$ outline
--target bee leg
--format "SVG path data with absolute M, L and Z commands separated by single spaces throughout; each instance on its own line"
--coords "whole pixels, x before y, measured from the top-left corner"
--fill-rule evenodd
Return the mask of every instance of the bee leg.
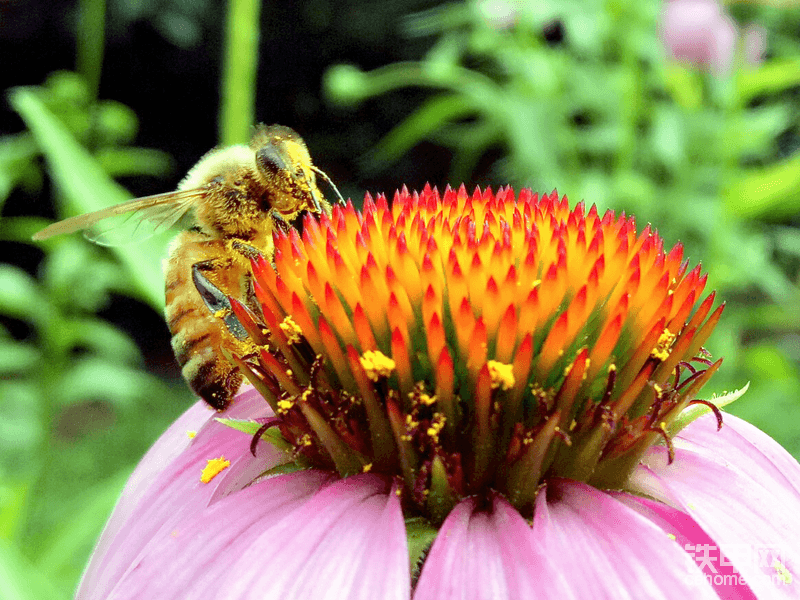
M 246 244 L 235 239 L 231 244 L 231 248 L 246 258 L 250 260 L 255 260 L 262 256 L 263 256 L 262 252 L 253 246 Z
M 192 276 L 195 287 L 212 315 L 221 318 L 228 330 L 236 339 L 241 340 L 247 339 L 247 332 L 238 319 L 232 311 L 231 304 L 227 296 L 202 273 L 203 263 L 197 263 L 192 266 Z
M 271 216 L 273 217 L 276 226 L 284 232 L 282 233 L 288 234 L 292 228 L 290 224 L 277 210 L 273 209 L 271 212 Z

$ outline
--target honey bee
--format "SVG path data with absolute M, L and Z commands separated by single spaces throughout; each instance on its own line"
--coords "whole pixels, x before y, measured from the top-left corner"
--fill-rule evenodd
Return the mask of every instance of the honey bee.
M 258 125 L 249 145 L 239 145 L 211 150 L 189 172 L 174 192 L 139 198 L 98 211 L 69 218 L 51 225 L 35 234 L 32 239 L 40 240 L 56 235 L 85 230 L 87 237 L 100 244 L 109 244 L 108 238 L 114 229 L 98 232 L 92 229 L 114 217 L 133 214 L 138 225 L 144 219 L 150 221 L 154 231 L 170 227 L 189 213 L 193 218 L 194 226 L 178 234 L 172 243 L 164 267 L 166 286 L 166 320 L 172 336 L 172 347 L 183 374 L 192 389 L 210 405 L 220 411 L 227 407 L 243 380 L 242 373 L 221 356 L 221 349 L 244 356 L 251 348 L 246 332 L 231 311 L 230 296 L 253 308 L 255 302 L 251 282 L 250 259 L 260 254 L 271 258 L 274 250 L 272 236 L 276 227 L 285 228 L 302 210 L 330 214 L 331 207 L 320 192 L 315 179 L 317 174 L 333 188 L 341 202 L 341 195 L 327 176 L 313 164 L 304 140 L 289 127 Z

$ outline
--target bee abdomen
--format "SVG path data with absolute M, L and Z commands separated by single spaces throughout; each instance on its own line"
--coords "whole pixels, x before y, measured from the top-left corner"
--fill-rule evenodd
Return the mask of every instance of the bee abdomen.
M 182 369 L 182 374 L 194 392 L 217 410 L 226 409 L 242 382 L 243 376 L 220 354 L 223 346 L 236 351 L 236 341 L 229 331 L 224 321 L 210 309 L 192 278 L 196 266 L 214 256 L 213 242 L 192 241 L 193 232 L 185 232 L 179 235 L 170 257 L 165 266 L 166 286 L 166 320 L 172 336 L 171 344 L 177 361 Z

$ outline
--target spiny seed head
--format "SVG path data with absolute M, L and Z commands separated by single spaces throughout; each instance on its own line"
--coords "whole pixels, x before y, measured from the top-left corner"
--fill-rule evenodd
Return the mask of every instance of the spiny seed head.
M 401 485 L 405 508 L 439 522 L 462 497 L 499 490 L 523 513 L 530 513 L 538 486 L 545 477 L 564 476 L 608 488 L 622 485 L 648 446 L 668 438 L 666 428 L 719 366 L 700 356 L 701 346 L 720 317 L 722 306 L 711 313 L 714 295 L 700 299 L 707 278 L 683 262 L 681 244 L 665 252 L 662 239 L 649 226 L 638 234 L 633 218 L 568 205 L 567 198 L 509 189 L 468 192 L 463 187 L 441 194 L 429 186 L 419 193 L 397 192 L 390 206 L 384 196 L 366 197 L 363 210 L 336 206 L 330 216 L 306 217 L 302 236 L 295 230 L 275 232 L 274 265 L 264 258 L 254 262 L 255 290 L 264 321 L 253 325 L 270 331 L 269 342 L 254 359 L 236 359 L 277 413 L 276 426 L 306 464 L 338 471 L 342 477 L 368 470 L 394 478 Z

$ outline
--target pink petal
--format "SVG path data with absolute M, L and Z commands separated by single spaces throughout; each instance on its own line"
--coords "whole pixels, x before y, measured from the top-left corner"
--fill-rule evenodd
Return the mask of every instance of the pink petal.
M 408 599 L 410 586 L 404 524 L 398 497 L 382 478 L 372 475 L 363 475 L 337 481 L 318 489 L 331 476 L 314 470 L 268 479 L 227 497 L 179 523 L 174 532 L 163 527 L 144 550 L 134 566 L 116 588 L 114 598 L 214 598 L 237 599 L 253 598 Z
M 665 531 L 637 512 L 611 496 L 586 484 L 564 479 L 548 482 L 547 488 L 539 493 L 535 507 L 533 533 L 559 572 L 568 574 L 571 594 L 577 598 L 635 599 L 718 598 L 713 590 L 698 573 L 694 563 L 677 543 L 668 537 Z M 557 595 L 547 595 L 553 598 L 564 597 Z
M 737 33 L 736 27 L 731 18 L 723 9 L 722 5 L 714 0 L 673 0 L 665 3 L 662 13 L 660 27 L 662 40 L 668 52 L 676 59 L 700 65 L 709 65 L 718 73 L 725 73 L 729 71 L 732 63 Z
M 720 556 L 720 552 L 713 539 L 688 515 L 674 508 L 656 501 L 622 492 L 609 492 L 614 498 L 632 508 L 649 519 L 664 531 L 673 536 L 680 547 L 684 549 L 698 567 L 696 576 L 705 578 L 714 588 L 719 598 L 726 600 L 754 600 L 756 597 L 725 555 Z
M 517 511 L 502 497 L 495 495 L 491 510 L 480 510 L 474 497 L 464 500 L 453 509 L 444 522 L 428 554 L 414 594 L 414 600 L 497 599 L 546 598 L 548 589 L 553 593 L 553 597 L 568 598 L 565 592 L 569 589 L 563 574 L 550 567 L 547 558 L 536 548 L 530 527 Z
M 277 450 L 260 452 L 257 460 L 249 452 L 249 437 L 215 421 L 218 414 L 198 403 L 192 407 L 167 430 L 151 449 L 137 468 L 126 486 L 93 554 L 78 589 L 77 598 L 106 598 L 108 589 L 122 574 L 155 532 L 167 524 L 175 522 L 183 512 L 205 507 L 213 498 L 219 497 L 218 487 L 228 492 L 232 489 L 228 477 L 234 478 L 236 485 L 245 485 L 241 475 L 243 471 L 262 472 L 285 459 L 285 455 Z M 246 419 L 267 414 L 268 408 L 258 393 L 244 392 L 226 413 L 226 417 Z M 207 460 L 221 456 L 231 460 L 232 466 L 221 473 L 208 484 L 200 483 L 200 476 Z M 187 430 L 197 430 L 197 435 L 191 440 L 187 435 Z
M 675 461 L 668 466 L 664 447 L 652 447 L 645 457 L 644 464 L 631 478 L 629 488 L 673 505 L 689 515 L 709 534 L 724 555 L 728 557 L 757 596 L 767 598 L 796 598 L 800 597 L 800 511 L 800 497 L 797 487 L 800 476 L 800 467 L 779 445 L 752 426 L 730 415 L 725 415 L 725 427 L 716 434 L 712 418 L 703 417 L 685 428 L 675 440 Z

